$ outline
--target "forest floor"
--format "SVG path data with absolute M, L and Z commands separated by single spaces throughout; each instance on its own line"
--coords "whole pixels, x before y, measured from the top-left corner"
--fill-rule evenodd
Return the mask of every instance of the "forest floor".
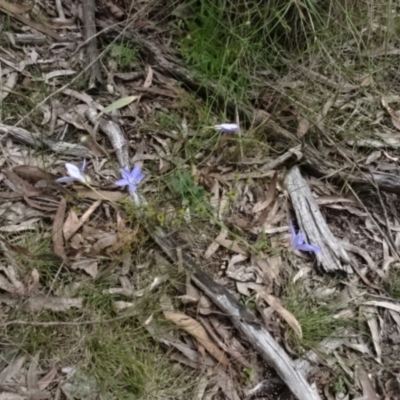
M 307 390 L 320 399 L 400 400 L 400 181 L 400 98 L 399 93 L 400 5 L 382 0 L 320 2 L 267 0 L 263 3 L 202 0 L 187 2 L 109 0 L 100 2 L 71 0 L 10 3 L 0 0 L 1 37 L 0 58 L 0 400 L 41 399 L 295 399 L 308 399 Z

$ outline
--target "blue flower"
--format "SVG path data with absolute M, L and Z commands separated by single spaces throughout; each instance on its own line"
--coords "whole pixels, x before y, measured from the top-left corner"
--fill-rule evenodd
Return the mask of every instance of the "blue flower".
M 233 123 L 222 123 L 224 124 L 215 125 L 214 128 L 219 131 L 223 133 L 232 133 L 236 132 L 239 128 L 239 127 L 237 124 Z
M 137 188 L 137 184 L 141 182 L 144 178 L 144 174 L 142 174 L 140 165 L 136 165 L 132 170 L 133 171 L 129 171 L 129 169 L 124 168 L 120 169 L 121 175 L 122 175 L 122 179 L 116 180 L 115 185 L 123 187 L 128 186 L 130 192 L 136 192 Z
M 66 169 L 69 176 L 56 179 L 57 184 L 58 183 L 69 183 L 74 181 L 78 181 L 83 183 L 87 183 L 84 175 L 84 171 L 86 166 L 86 159 L 84 159 L 81 167 L 79 169 L 76 165 L 68 163 L 65 164 Z
M 321 249 L 317 246 L 310 244 L 306 243 L 304 238 L 300 232 L 296 233 L 295 229 L 292 222 L 290 222 L 291 242 L 291 246 L 293 250 L 296 250 L 305 251 L 317 253 L 321 251 Z

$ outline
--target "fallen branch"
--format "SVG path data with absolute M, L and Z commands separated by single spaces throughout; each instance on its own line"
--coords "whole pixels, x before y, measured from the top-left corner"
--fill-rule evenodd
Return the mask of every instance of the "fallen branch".
M 315 400 L 320 399 L 319 395 L 316 390 L 313 390 L 304 377 L 295 367 L 293 362 L 286 353 L 264 327 L 256 317 L 252 314 L 243 306 L 229 293 L 227 289 L 213 281 L 206 273 L 198 270 L 192 274 L 191 279 L 231 320 L 235 326 L 248 340 L 258 351 L 264 360 L 272 367 L 276 370 L 278 374 L 292 392 L 300 400 Z
M 329 178 L 337 182 L 344 183 L 348 183 L 352 185 L 359 185 L 363 187 L 368 187 L 375 190 L 377 185 L 380 190 L 392 193 L 400 194 L 400 181 L 397 175 L 388 173 L 366 170 L 356 164 L 357 163 L 347 164 L 344 168 L 342 164 L 336 163 L 330 160 L 325 157 L 311 146 L 306 146 L 303 150 L 302 168 L 304 169 L 310 174 L 318 178 Z
M 60 141 L 54 141 L 50 139 L 43 137 L 42 135 L 30 132 L 22 128 L 20 128 L 3 124 L 0 124 L 0 133 L 6 134 L 11 136 L 15 139 L 19 141 L 34 147 L 47 147 L 56 153 L 59 153 L 71 156 L 82 157 L 88 156 L 93 155 L 88 148 L 84 146 Z
M 327 271 L 343 270 L 349 273 L 353 272 L 350 266 L 351 262 L 344 248 L 331 232 L 323 217 L 307 183 L 303 178 L 298 167 L 293 167 L 286 176 L 285 182 L 296 216 L 299 226 L 306 236 L 311 244 L 319 246 L 321 251 L 316 253 L 316 257 L 320 265 Z
M 97 40 L 95 20 L 95 0 L 82 0 L 83 21 L 84 27 L 84 39 L 86 43 L 87 41 L 86 48 L 86 76 L 88 79 L 88 89 L 92 90 L 96 88 L 97 83 L 101 83 L 101 74 L 98 62 L 99 58 L 97 46 Z

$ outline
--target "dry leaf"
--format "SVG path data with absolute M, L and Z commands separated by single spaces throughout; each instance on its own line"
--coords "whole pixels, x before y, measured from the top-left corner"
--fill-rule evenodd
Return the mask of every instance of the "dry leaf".
M 275 297 L 267 293 L 264 287 L 253 283 L 250 287 L 258 293 L 262 299 L 263 299 L 277 312 L 279 313 L 292 328 L 301 339 L 302 337 L 302 331 L 301 327 L 299 323 L 292 313 L 285 309 Z
M 3 171 L 4 175 L 7 177 L 8 181 L 6 181 L 6 182 L 11 189 L 16 192 L 24 196 L 30 197 L 31 196 L 36 196 L 40 194 L 40 190 L 38 190 L 33 186 L 23 179 L 18 176 L 17 174 L 10 170 L 5 170 L 7 171 Z
M 361 304 L 366 305 L 372 306 L 385 308 L 389 310 L 396 311 L 394 312 L 400 313 L 400 305 L 386 301 L 368 301 Z
M 95 210 L 99 207 L 102 201 L 98 200 L 91 205 L 81 217 L 78 224 L 76 221 L 73 210 L 71 211 L 66 221 L 65 222 L 63 229 L 65 240 L 68 241 L 84 224 L 90 217 Z
M 215 240 L 216 242 L 222 246 L 239 254 L 246 255 L 247 257 L 248 253 L 247 250 L 242 247 L 239 245 L 238 245 L 237 241 L 234 241 L 226 239 L 219 239 L 218 236 Z
M 0 7 L 9 12 L 17 15 L 26 13 L 28 12 L 32 9 L 33 5 L 31 4 L 27 5 L 19 4 L 14 4 L 11 2 L 4 0 L 0 0 Z
M 386 109 L 391 116 L 392 122 L 395 128 L 399 130 L 400 130 L 400 110 L 393 110 L 388 104 L 386 99 L 382 97 L 381 102 L 382 106 Z
M 200 323 L 184 314 L 180 313 L 165 311 L 164 314 L 166 318 L 172 322 L 177 326 L 192 336 L 214 357 L 217 361 L 225 366 L 229 366 L 229 361 L 222 351 L 216 346 L 205 330 Z
M 96 253 L 100 252 L 106 248 L 112 246 L 117 242 L 118 236 L 116 233 L 107 233 L 92 246 L 92 250 Z
M 253 208 L 252 213 L 256 213 L 265 209 L 266 209 L 275 201 L 276 197 L 277 173 L 278 172 L 275 172 L 267 191 L 265 200 L 261 202 L 256 203 Z M 263 216 L 262 221 L 260 217 L 257 221 L 257 225 L 258 224 L 262 225 L 265 220 L 267 216 L 267 214 Z
M 365 370 L 362 366 L 358 364 L 355 368 L 355 380 L 359 385 L 363 392 L 363 397 L 364 399 L 373 400 L 379 400 L 380 398 L 374 389 L 366 371 Z
M 29 392 L 35 392 L 39 391 L 38 376 L 38 372 L 37 372 L 40 353 L 41 352 L 37 352 L 30 363 L 27 375 L 27 388 Z
M 127 197 L 127 193 L 122 192 L 118 191 L 114 191 L 98 190 L 94 191 L 89 189 L 78 187 L 77 186 L 76 191 L 81 197 L 87 198 L 95 200 L 106 200 L 112 202 L 118 202 L 122 200 Z
M 13 172 L 14 172 L 24 179 L 29 180 L 35 183 L 42 180 L 54 181 L 58 176 L 47 172 L 40 168 L 35 166 L 25 165 L 21 165 L 13 168 Z
M 372 342 L 376 352 L 377 356 L 377 362 L 382 363 L 381 356 L 382 358 L 381 337 L 379 331 L 378 321 L 376 314 L 376 309 L 372 307 L 364 307 L 364 305 L 361 309 L 367 322 L 369 328 L 371 332 Z
M 220 245 L 218 241 L 225 240 L 228 233 L 226 229 L 222 229 L 221 231 L 215 240 L 210 245 L 207 249 L 204 255 L 204 258 L 207 259 L 211 257 L 218 249 Z
M 72 263 L 70 267 L 75 270 L 79 269 L 84 271 L 94 279 L 97 277 L 98 271 L 98 263 L 96 260 L 90 259 L 84 259 Z
M 66 241 L 68 241 L 77 231 L 81 226 L 79 219 L 75 212 L 76 211 L 71 210 L 70 211 L 64 223 L 63 228 L 63 234 Z
M 298 138 L 302 138 L 308 131 L 310 127 L 310 122 L 305 118 L 301 118 L 299 121 L 296 134 Z
M 120 19 L 124 17 L 125 13 L 116 5 L 112 2 L 113 1 L 108 0 L 106 2 L 106 4 L 109 8 L 111 13 L 115 18 Z
M 153 70 L 149 65 L 148 68 L 148 72 L 145 81 L 143 85 L 143 88 L 150 88 L 151 84 L 152 86 L 153 76 Z
M 8 366 L 1 371 L 0 376 L 0 385 L 3 385 L 2 386 L 12 379 L 14 376 L 18 374 L 25 362 L 25 356 L 21 356 L 12 361 Z

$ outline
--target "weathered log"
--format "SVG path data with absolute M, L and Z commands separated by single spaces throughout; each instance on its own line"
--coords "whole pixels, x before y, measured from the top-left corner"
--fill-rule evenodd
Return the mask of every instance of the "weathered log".
M 257 351 L 268 364 L 275 369 L 280 377 L 299 400 L 315 400 L 320 399 L 318 392 L 311 387 L 304 377 L 294 365 L 293 361 L 289 357 L 265 328 L 259 320 L 242 305 L 229 293 L 227 289 L 213 281 L 205 272 L 198 270 L 192 274 L 191 279 L 230 319 L 234 325 Z
M 316 253 L 316 257 L 320 265 L 327 271 L 341 270 L 352 273 L 350 266 L 350 260 L 344 248 L 331 232 L 324 218 L 323 217 L 307 183 L 302 176 L 298 167 L 293 167 L 287 174 L 285 178 L 285 182 L 296 216 L 299 226 L 310 243 L 319 247 L 321 251 Z
M 49 148 L 56 153 L 79 157 L 84 157 L 92 154 L 88 148 L 82 145 L 67 143 L 69 142 L 55 141 L 44 137 L 39 134 L 34 133 L 18 127 L 0 124 L 0 133 L 8 134 L 18 141 L 22 142 L 34 147 L 45 147 Z
M 98 60 L 99 58 L 97 44 L 97 40 L 95 18 L 95 0 L 82 0 L 83 21 L 84 27 L 84 38 L 87 43 L 85 51 L 86 53 L 86 63 L 87 67 L 86 76 L 88 80 L 88 89 L 92 90 L 96 88 L 97 84 L 101 82 L 101 73 Z

